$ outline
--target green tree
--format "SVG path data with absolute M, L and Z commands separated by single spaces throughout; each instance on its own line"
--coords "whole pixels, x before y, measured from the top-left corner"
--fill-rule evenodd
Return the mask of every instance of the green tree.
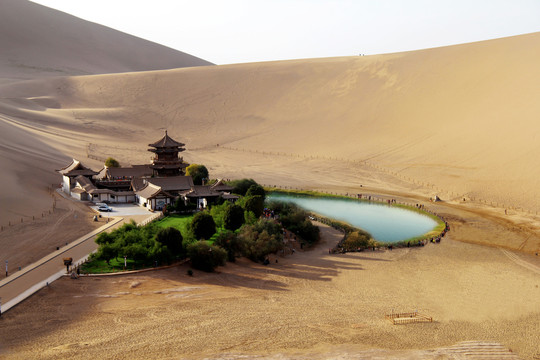
M 99 234 L 95 240 L 95 241 L 98 245 L 102 245 L 114 243 L 116 239 L 116 237 L 113 233 L 103 232 Z
M 150 256 L 148 249 L 143 246 L 142 244 L 138 243 L 133 243 L 123 248 L 124 254 L 124 256 L 126 256 L 131 259 L 135 260 L 137 262 L 147 262 L 149 259 L 149 254 Z
M 217 266 L 221 266 L 225 265 L 227 256 L 227 252 L 223 249 L 217 246 L 213 245 L 206 241 L 198 241 L 188 245 L 187 249 L 188 257 L 190 258 L 191 264 L 194 268 L 208 272 L 212 272 Z
M 174 255 L 183 255 L 183 248 L 182 244 L 183 238 L 181 232 L 177 229 L 173 227 L 164 228 L 160 229 L 156 235 L 156 241 L 165 246 L 166 246 L 169 251 Z
M 169 263 L 172 259 L 173 261 L 174 257 L 173 253 L 169 250 L 167 246 L 163 245 L 159 242 L 155 241 L 153 246 L 149 251 L 149 258 L 150 258 L 160 263 L 164 263 L 162 262 Z
M 263 261 L 268 254 L 275 253 L 283 248 L 283 240 L 281 226 L 271 221 L 265 219 L 261 219 L 253 225 L 245 225 L 240 231 L 238 237 L 242 251 L 242 255 L 247 257 L 253 261 Z
M 266 194 L 264 188 L 258 184 L 252 184 L 247 191 L 245 196 L 248 197 L 254 196 L 257 195 L 261 196 L 263 198 L 263 202 L 266 198 Z
M 273 202 L 268 203 L 268 208 L 273 209 L 275 213 L 279 214 L 282 225 L 287 229 L 297 235 L 309 244 L 313 244 L 319 240 L 319 228 L 311 223 L 307 218 L 308 217 L 308 213 L 294 204 L 281 202 L 271 201 Z
M 244 224 L 252 225 L 256 223 L 258 219 L 253 212 L 249 211 L 244 211 Z
M 114 168 L 120 167 L 120 166 L 119 162 L 115 159 L 111 157 L 108 157 L 105 161 L 105 166 L 110 168 L 112 167 L 116 167 Z
M 203 179 L 208 180 L 209 174 L 207 169 L 204 165 L 194 164 L 190 164 L 186 169 L 186 175 L 191 176 L 195 185 L 202 185 Z
M 242 256 L 242 246 L 235 233 L 231 231 L 222 231 L 217 237 L 214 244 L 224 249 L 227 253 L 228 261 L 234 262 L 237 256 Z
M 99 247 L 96 257 L 98 259 L 105 260 L 109 266 L 110 260 L 117 257 L 118 253 L 118 247 L 113 244 L 109 243 L 105 243 Z
M 226 202 L 228 203 L 224 203 L 217 205 L 212 205 L 210 211 L 210 213 L 213 218 L 217 228 L 221 228 L 224 227 L 224 219 L 226 211 L 230 203 Z
M 255 196 L 246 197 L 245 199 L 244 208 L 246 211 L 250 211 L 254 213 L 254 215 L 258 218 L 263 214 L 264 208 L 264 199 L 259 195 L 253 195 Z
M 241 227 L 244 222 L 244 210 L 238 205 L 234 204 L 227 207 L 225 211 L 224 220 L 224 227 L 229 230 L 234 231 Z
M 211 238 L 216 231 L 216 226 L 214 221 L 211 215 L 205 212 L 198 212 L 194 217 L 190 225 L 190 227 L 194 235 L 197 240 L 204 239 L 206 240 Z
M 257 185 L 257 183 L 252 179 L 242 179 L 238 180 L 234 180 L 229 184 L 234 187 L 233 191 L 231 191 L 235 194 L 242 195 L 240 196 L 245 196 L 249 188 L 253 185 Z

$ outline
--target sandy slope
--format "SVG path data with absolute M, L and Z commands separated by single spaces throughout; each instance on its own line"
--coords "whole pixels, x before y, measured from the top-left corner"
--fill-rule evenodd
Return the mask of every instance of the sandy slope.
M 145 145 L 161 136 L 165 127 L 173 137 L 187 144 L 186 159 L 206 164 L 214 177 L 253 177 L 263 183 L 341 189 L 358 193 L 360 184 L 382 189 L 431 196 L 436 194 L 455 203 L 473 201 L 472 207 L 484 206 L 500 216 L 506 208 L 517 229 L 526 228 L 534 231 L 525 238 L 531 244 L 516 247 L 531 252 L 540 250 L 536 215 L 539 210 L 540 147 L 538 122 L 540 86 L 540 32 L 527 35 L 469 44 L 398 54 L 201 67 L 148 72 L 32 80 L 0 86 L 0 126 L 15 135 L 3 149 L 2 166 L 7 174 L 3 181 L 2 194 L 20 194 L 20 184 L 14 171 L 18 167 L 26 180 L 35 170 L 46 174 L 36 184 L 54 179 L 52 170 L 68 163 L 70 157 L 76 157 L 98 169 L 101 160 L 113 154 L 123 164 L 150 161 Z M 28 196 L 20 199 L 21 204 L 39 204 L 38 186 L 31 186 Z M 20 217 L 4 207 L 0 211 L 4 220 Z M 31 144 L 29 149 L 11 142 Z
M 482 339 L 484 343 L 501 343 L 525 360 L 540 355 L 536 336 L 540 333 L 539 274 L 513 262 L 501 250 L 451 240 L 452 232 L 441 244 L 418 248 L 339 255 L 329 255 L 326 249 L 341 238 L 341 234 L 323 226 L 323 244 L 312 250 L 278 258 L 267 267 L 242 260 L 219 269 L 218 275 L 196 272 L 194 277 L 186 276 L 187 266 L 137 275 L 59 280 L 1 318 L 0 337 L 0 355 L 8 359 L 39 358 L 43 359 L 72 358 L 238 359 L 243 358 L 288 359 L 368 359 L 377 358 L 400 359 L 497 359 L 514 358 L 507 350 L 503 353 L 494 346 L 476 346 L 470 343 L 451 347 L 458 342 Z M 394 326 L 384 319 L 384 314 L 393 311 L 419 311 L 435 318 L 433 323 Z
M 440 245 L 400 251 L 329 256 L 325 248 L 340 236 L 325 229 L 325 244 L 312 251 L 280 259 L 267 268 L 243 261 L 224 267 L 218 275 L 197 274 L 188 278 L 184 267 L 137 276 L 59 281 L 1 317 L 0 356 L 11 358 L 107 357 L 150 358 L 192 358 L 263 355 L 269 358 L 369 358 L 375 356 L 409 359 L 460 358 L 460 350 L 470 351 L 476 344 L 451 345 L 468 339 L 500 343 L 527 359 L 539 356 L 538 257 L 514 254 L 494 247 L 540 252 L 538 209 L 538 96 L 540 33 L 498 40 L 401 54 L 192 68 L 149 72 L 30 80 L 0 84 L 0 113 L 1 221 L 0 244 L 16 251 L 15 243 L 24 237 L 19 224 L 5 229 L 8 221 L 29 221 L 51 208 L 50 186 L 60 180 L 54 171 L 76 157 L 97 170 L 105 157 L 112 155 L 124 164 L 150 161 L 145 145 L 159 138 L 166 127 L 174 138 L 187 144 L 186 160 L 206 164 L 214 177 L 252 177 L 265 184 L 394 197 L 403 201 L 424 203 L 450 221 L 452 232 Z M 64 212 L 32 222 L 27 235 L 49 234 L 47 242 L 26 250 L 38 254 L 40 247 L 54 245 L 55 225 L 74 208 L 63 202 Z M 392 309 L 408 311 L 418 309 L 434 317 L 437 322 L 396 328 L 382 318 Z M 437 193 L 447 202 L 434 204 L 425 200 Z M 494 245 L 486 248 L 469 242 Z
M 1 0 L 0 5 L 0 47 L 2 51 L 0 58 L 0 83 L 15 79 L 27 79 L 39 77 L 109 73 L 176 68 L 190 66 L 210 65 L 210 63 L 191 55 L 114 30 L 26 0 Z

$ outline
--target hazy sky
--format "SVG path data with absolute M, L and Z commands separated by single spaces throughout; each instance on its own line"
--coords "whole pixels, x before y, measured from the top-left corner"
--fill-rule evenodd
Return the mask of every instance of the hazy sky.
M 174 48 L 217 64 L 239 63 L 260 61 L 386 53 L 420 49 L 496 38 L 540 31 L 540 0 L 293 0 L 46 0 L 34 0 L 36 2 L 121 31 Z

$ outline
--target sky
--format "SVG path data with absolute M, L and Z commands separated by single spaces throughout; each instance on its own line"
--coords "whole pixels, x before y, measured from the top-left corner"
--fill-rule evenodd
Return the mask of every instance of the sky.
M 32 1 L 187 53 L 220 65 L 225 64 L 309 58 L 381 54 L 429 48 L 498 38 L 540 31 L 540 0 L 292 0 L 49 0 Z

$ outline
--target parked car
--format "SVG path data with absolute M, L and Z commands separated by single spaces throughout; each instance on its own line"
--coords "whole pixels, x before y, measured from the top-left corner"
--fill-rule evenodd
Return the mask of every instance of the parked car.
M 98 210 L 100 211 L 111 212 L 112 210 L 113 209 L 106 204 L 99 204 L 98 206 Z

